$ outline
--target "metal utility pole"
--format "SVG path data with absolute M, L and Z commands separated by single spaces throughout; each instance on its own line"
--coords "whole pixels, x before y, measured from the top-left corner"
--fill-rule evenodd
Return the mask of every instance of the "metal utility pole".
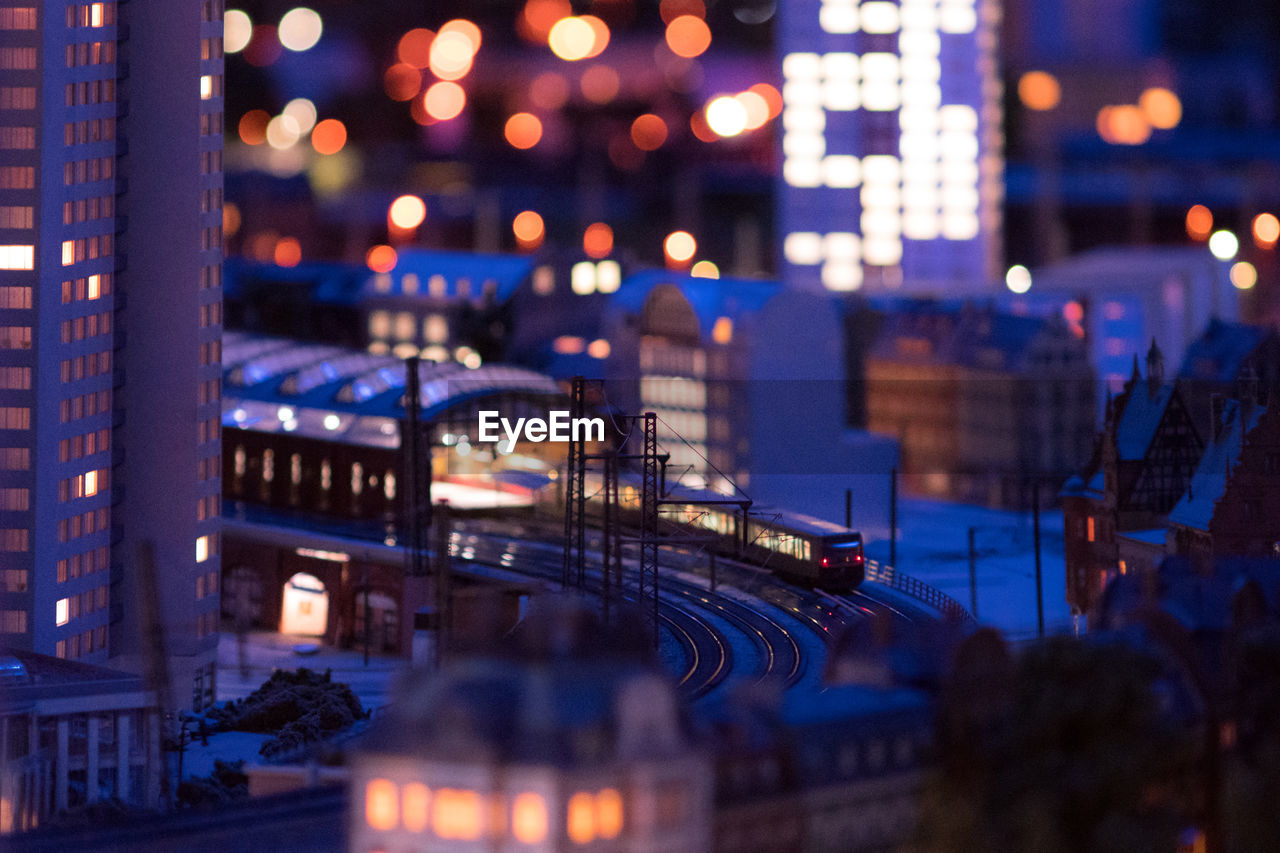
M 573 579 L 579 587 L 583 586 L 585 571 L 585 453 L 584 442 L 571 430 L 567 451 L 566 466 L 564 539 L 562 570 L 562 588 L 567 588 Z M 576 375 L 571 382 L 571 417 L 576 421 L 584 416 L 585 404 L 585 378 Z M 577 552 L 575 563 L 574 554 L 575 543 Z
M 846 489 L 845 494 L 845 528 L 852 528 L 852 489 Z
M 650 576 L 653 601 L 653 644 L 656 649 L 659 643 L 658 552 L 659 548 L 658 537 L 659 465 L 656 434 L 656 412 L 644 412 L 643 417 L 643 438 L 641 523 L 639 599 L 643 600 L 646 572 Z
M 444 650 L 449 636 L 450 618 L 450 588 L 451 574 L 450 551 L 451 526 L 448 501 L 442 499 L 436 506 L 434 517 L 436 538 L 435 548 L 436 554 L 435 593 L 436 642 L 434 648 L 434 664 L 437 669 L 441 666 L 444 656 Z
M 611 590 L 611 564 L 613 559 L 612 550 L 616 533 L 615 513 L 617 497 L 617 460 L 615 455 L 605 454 L 603 461 L 604 470 L 603 485 L 603 504 L 601 542 L 602 602 L 603 617 L 606 625 L 609 621 Z
M 898 470 L 895 466 L 891 471 L 890 494 L 890 540 L 889 563 L 890 567 L 897 568 L 896 552 L 897 534 L 897 490 Z
M 430 492 L 432 475 L 429 443 L 423 431 L 421 420 L 420 358 L 413 355 L 405 361 L 406 372 L 405 419 L 403 426 L 401 449 L 405 529 L 405 575 L 409 577 L 425 577 L 428 573 L 427 536 L 431 518 Z
M 1045 634 L 1042 576 L 1040 520 L 1039 484 L 1037 480 L 1033 485 L 1032 497 L 1033 511 L 1033 535 L 1034 541 L 1036 596 L 1038 635 L 1042 639 Z
M 968 560 L 970 595 L 971 605 L 970 610 L 975 620 L 978 620 L 978 606 L 976 572 L 976 557 L 975 540 L 976 528 L 968 527 Z

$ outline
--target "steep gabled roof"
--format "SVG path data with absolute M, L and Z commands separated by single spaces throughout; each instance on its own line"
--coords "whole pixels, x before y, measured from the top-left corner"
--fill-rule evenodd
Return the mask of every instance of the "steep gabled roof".
M 1247 435 L 1257 424 L 1266 408 L 1256 405 L 1242 407 L 1238 401 L 1232 400 L 1227 402 L 1222 413 L 1218 437 L 1207 446 L 1192 478 L 1189 490 L 1184 494 L 1170 514 L 1169 519 L 1171 523 L 1199 530 L 1208 530 L 1216 505 L 1225 493 L 1229 472 L 1238 462 Z
M 1148 393 L 1147 381 L 1139 380 L 1133 384 L 1123 403 L 1123 409 L 1117 429 L 1117 450 L 1120 461 L 1134 461 L 1144 459 L 1174 393 L 1174 387 L 1171 383 L 1162 385 L 1154 396 Z

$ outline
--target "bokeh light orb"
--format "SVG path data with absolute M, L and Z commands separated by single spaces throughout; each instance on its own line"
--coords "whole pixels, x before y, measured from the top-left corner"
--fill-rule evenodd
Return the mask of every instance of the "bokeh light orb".
M 506 122 L 504 128 L 504 135 L 508 143 L 517 149 L 526 150 L 535 147 L 542 138 L 543 129 L 541 121 L 531 113 L 522 112 L 512 115 Z
M 1229 277 L 1232 284 L 1239 290 L 1250 290 L 1256 285 L 1258 277 L 1256 267 L 1247 261 L 1238 261 L 1229 269 Z
M 397 56 L 400 62 L 416 68 L 423 69 L 429 66 L 431 45 L 435 37 L 435 32 L 425 28 L 415 28 L 406 32 L 399 41 L 397 47 Z
M 1280 240 L 1280 220 L 1273 213 L 1263 212 L 1254 217 L 1252 224 L 1252 231 L 1255 242 L 1260 248 L 1270 249 Z
M 1007 288 L 1012 292 L 1018 294 L 1022 294 L 1028 292 L 1032 285 L 1032 277 L 1028 268 L 1022 265 L 1014 265 L 1007 271 L 1005 279 Z
M 476 50 L 469 34 L 456 30 L 446 32 L 441 31 L 432 42 L 429 57 L 429 66 L 431 71 L 442 80 L 457 80 L 465 76 L 470 71 Z
M 424 200 L 415 195 L 402 195 L 393 201 L 388 210 L 388 220 L 395 227 L 404 230 L 411 230 L 417 228 L 426 219 L 426 206 Z
M 1213 233 L 1210 237 L 1208 243 L 1209 250 L 1217 260 L 1228 261 L 1235 257 L 1239 249 L 1239 240 L 1232 232 L 1225 230 L 1220 230 Z
M 669 234 L 664 241 L 664 252 L 668 260 L 678 263 L 683 263 L 692 259 L 697 252 L 697 244 L 693 235 L 686 231 L 680 230 Z
M 1056 77 L 1045 71 L 1033 70 L 1025 73 L 1020 77 L 1017 86 L 1019 99 L 1026 108 L 1035 111 L 1048 111 L 1057 107 L 1061 99 L 1061 87 Z
M 246 145 L 259 145 L 266 142 L 266 131 L 271 118 L 269 113 L 261 109 L 254 109 L 243 115 L 238 124 L 238 132 L 241 139 Z
M 384 244 L 372 246 L 366 254 L 366 264 L 372 272 L 385 273 L 392 271 L 396 266 L 398 259 L 397 251 L 390 246 Z
M 646 113 L 636 118 L 631 126 L 630 132 L 633 143 L 643 151 L 654 151 L 661 147 L 665 142 L 668 136 L 668 129 L 664 119 L 652 113 Z
M 1195 240 L 1202 241 L 1208 239 L 1212 231 L 1214 221 L 1212 212 L 1204 204 L 1197 204 L 1188 209 L 1185 219 L 1185 225 L 1188 236 Z
M 1139 97 L 1138 105 L 1148 123 L 1153 127 L 1159 129 L 1172 129 L 1180 123 L 1182 115 L 1182 103 L 1176 94 L 1170 90 L 1162 87 L 1153 87 L 1145 90 Z
M 238 9 L 228 9 L 224 14 L 224 52 L 228 54 L 238 53 L 247 47 L 253 35 L 253 25 L 250 16 L 246 13 Z
M 516 215 L 512 224 L 513 233 L 520 247 L 526 249 L 534 249 L 540 245 L 545 235 L 545 224 L 540 214 L 532 210 L 525 210 Z
M 322 19 L 318 13 L 308 7 L 297 7 L 286 13 L 280 20 L 278 36 L 281 43 L 286 49 L 296 52 L 304 52 L 315 46 L 320 39 L 323 31 Z
M 317 153 L 324 155 L 336 154 L 343 149 L 347 141 L 347 131 L 344 123 L 336 119 L 326 119 L 318 123 L 313 130 L 311 136 L 311 142 Z
M 303 135 L 311 132 L 315 126 L 317 118 L 317 111 L 315 105 L 307 98 L 296 98 L 288 103 L 282 111 L 282 114 L 293 118 L 298 126 L 299 132 Z
M 458 116 L 466 106 L 466 94 L 464 89 L 456 83 L 451 81 L 440 81 L 431 85 L 423 95 L 423 106 L 428 115 L 437 120 L 442 121 L 450 120 Z
M 594 259 L 601 259 L 606 257 L 613 251 L 614 237 L 613 232 L 610 226 L 602 222 L 591 223 L 585 230 L 583 237 L 583 250 L 590 257 Z
M 746 130 L 748 122 L 748 114 L 744 106 L 734 96 L 721 96 L 712 99 L 707 105 L 705 111 L 705 116 L 710 129 L 720 137 L 731 137 L 739 135 Z
M 714 262 L 707 260 L 700 260 L 691 267 L 690 274 L 694 277 L 716 279 L 720 279 L 720 272 L 718 267 Z
M 584 59 L 591 55 L 595 47 L 596 33 L 591 23 L 579 17 L 569 16 L 557 21 L 552 27 L 548 35 L 548 46 L 558 58 L 568 61 L 576 61 Z
M 709 48 L 712 40 L 711 32 L 705 21 L 693 15 L 682 15 L 673 19 L 666 28 L 665 39 L 669 49 L 679 57 L 690 58 L 699 56 Z

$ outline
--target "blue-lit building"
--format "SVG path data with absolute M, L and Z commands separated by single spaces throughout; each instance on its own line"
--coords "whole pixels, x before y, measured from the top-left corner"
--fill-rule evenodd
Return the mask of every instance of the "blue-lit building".
M 901 286 L 944 291 L 984 285 L 992 280 L 1000 259 L 1002 180 L 1001 88 L 995 56 L 999 4 L 991 0 L 904 0 L 900 3 L 852 0 L 802 0 L 779 5 L 777 31 L 783 76 L 782 167 L 779 188 L 780 274 L 789 286 L 839 291 L 896 289 Z

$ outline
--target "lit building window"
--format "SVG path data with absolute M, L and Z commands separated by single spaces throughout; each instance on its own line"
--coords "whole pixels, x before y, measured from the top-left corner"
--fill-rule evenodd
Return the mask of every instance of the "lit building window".
M 201 99 L 208 99 L 212 97 L 213 93 L 213 79 L 211 75 L 202 75 L 200 78 L 200 95 Z
M 474 791 L 444 788 L 438 791 L 432 805 L 432 827 L 436 835 L 444 839 L 471 840 L 478 839 L 482 833 L 483 826 L 481 797 Z
M 73 240 L 62 241 L 61 249 L 62 265 L 69 266 L 75 262 L 75 244 Z
M 511 830 L 516 840 L 525 844 L 537 844 L 543 842 L 546 837 L 548 829 L 548 815 L 543 797 L 537 793 L 525 792 L 516 796 L 512 807 Z
M 69 599 L 65 598 L 57 600 L 55 608 L 56 616 L 55 620 L 57 626 L 65 625 L 69 620 Z
M 405 829 L 417 833 L 425 832 L 429 824 L 430 790 L 424 785 L 420 783 L 408 783 L 403 787 L 402 806 L 402 821 Z
M 397 787 L 394 782 L 386 779 L 374 779 L 369 782 L 366 788 L 365 807 L 366 821 L 372 829 L 385 831 L 395 829 L 399 821 Z
M 196 542 L 196 562 L 203 562 L 207 560 L 209 556 L 209 536 L 200 536 Z
M 93 3 L 90 7 L 89 26 L 96 28 L 102 27 L 104 23 L 104 3 Z
M 1092 515 L 1087 518 L 1087 542 L 1095 542 L 1095 519 Z
M 34 245 L 2 245 L 0 249 L 0 269 L 7 270 L 32 270 L 34 266 Z M 65 256 L 65 247 L 64 243 L 64 258 Z
M 596 813 L 595 820 L 597 833 L 601 838 L 608 839 L 617 838 L 621 832 L 623 823 L 623 806 L 621 794 L 616 789 L 605 789 L 596 794 Z

